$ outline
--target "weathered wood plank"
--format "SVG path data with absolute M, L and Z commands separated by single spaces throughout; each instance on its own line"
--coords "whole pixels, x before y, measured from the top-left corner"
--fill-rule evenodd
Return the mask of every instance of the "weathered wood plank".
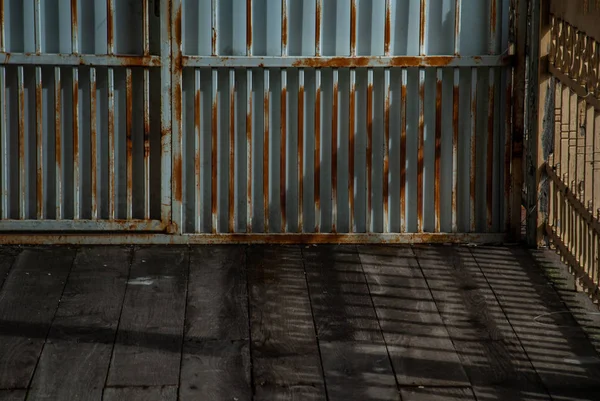
M 267 387 L 261 386 L 257 387 L 255 396 L 254 397 L 254 401 L 321 401 L 325 399 L 323 395 L 322 389 L 308 385 L 290 385 L 292 386 L 280 387 Z
M 78 251 L 44 349 L 34 376 L 28 399 L 33 400 L 101 400 L 103 387 L 105 382 L 124 295 L 131 257 L 132 250 L 124 247 L 84 247 Z
M 1 289 L 13 265 L 15 260 L 19 253 L 21 253 L 21 249 L 16 247 L 8 246 L 0 246 L 0 287 Z
M 317 329 L 328 396 L 330 401 L 355 399 L 366 400 L 400 400 L 395 379 L 369 292 L 358 254 L 354 246 L 326 246 L 302 248 L 313 310 Z
M 600 374 L 600 357 L 551 284 L 526 250 L 518 248 L 496 248 L 483 247 L 471 249 L 472 253 L 498 299 L 508 319 L 512 325 L 535 369 L 553 399 L 600 399 L 600 385 L 598 381 Z
M 160 386 L 158 387 L 140 387 L 118 388 L 106 388 L 103 399 L 103 401 L 177 401 L 177 387 L 173 386 Z
M 186 340 L 200 341 L 207 340 L 235 340 L 248 339 L 249 334 L 248 311 L 248 302 L 245 257 L 245 246 L 219 246 L 211 245 L 191 248 L 185 331 Z
M 487 282 L 468 249 L 444 246 L 417 246 L 414 250 L 442 317 L 476 395 L 479 399 L 500 400 L 539 400 L 549 397 Z
M 315 399 L 325 399 L 322 371 L 300 249 L 295 246 L 257 246 L 248 248 L 247 257 L 247 264 L 250 295 L 250 310 L 251 344 L 254 379 L 257 394 L 268 394 L 271 399 L 293 399 L 297 386 L 304 391 L 308 386 Z
M 75 255 L 75 249 L 63 247 L 59 248 L 26 248 L 19 254 L 7 278 L 0 294 L 0 388 L 24 388 L 28 386 L 57 308 L 61 295 Z
M 24 401 L 26 396 L 26 390 L 22 390 L 18 389 L 20 390 L 0 390 L 0 401 Z
M 405 388 L 401 389 L 402 400 L 405 401 L 474 401 L 476 400 L 471 389 L 469 388 L 450 388 L 436 387 L 416 388 Z M 486 401 L 486 398 L 481 399 Z
M 205 246 L 191 248 L 185 331 L 180 389 L 180 400 L 208 399 L 213 400 L 251 400 L 249 337 L 248 304 L 245 257 L 245 246 Z
M 315 247 L 307 247 L 302 249 L 310 292 L 310 296 L 318 335 L 320 341 L 363 341 L 383 344 L 383 339 L 361 264 L 359 255 L 354 246 L 338 245 L 323 245 Z
M 177 385 L 179 381 L 179 372 L 183 335 L 188 265 L 188 248 L 170 246 L 141 248 L 135 252 L 126 291 L 122 313 L 108 378 L 108 386 L 162 386 Z
M 184 347 L 180 387 L 180 400 L 187 400 L 208 399 L 217 401 L 222 400 L 231 400 L 248 401 L 252 399 L 250 372 L 251 363 L 250 359 L 249 344 L 247 340 L 235 341 L 225 341 L 185 342 Z
M 396 375 L 397 382 L 401 385 L 420 386 L 469 386 L 468 380 L 424 278 L 419 267 L 411 247 L 371 246 L 359 246 L 358 249 L 375 307 Z
M 320 346 L 327 389 L 328 399 L 332 401 L 343 400 L 382 401 L 400 401 L 400 397 L 385 345 L 345 342 L 321 342 Z

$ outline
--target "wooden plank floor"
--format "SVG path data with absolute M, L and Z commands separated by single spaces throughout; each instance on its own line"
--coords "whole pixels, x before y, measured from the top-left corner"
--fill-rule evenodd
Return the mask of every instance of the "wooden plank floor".
M 225 245 L 189 247 L 0 247 L 0 400 L 151 400 L 222 400 L 427 401 L 600 400 L 600 359 L 595 334 L 579 323 L 584 313 L 597 317 L 591 304 L 576 305 L 550 282 L 534 256 L 524 249 L 511 247 L 391 246 L 364 245 L 276 246 Z

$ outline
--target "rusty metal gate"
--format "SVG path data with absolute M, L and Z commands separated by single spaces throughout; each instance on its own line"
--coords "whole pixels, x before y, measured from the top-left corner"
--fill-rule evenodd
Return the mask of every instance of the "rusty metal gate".
M 537 172 L 530 181 L 531 192 L 541 192 L 542 198 L 533 197 L 531 204 L 540 206 L 534 217 L 539 218 L 532 226 L 533 236 L 539 242 L 545 234 L 577 276 L 577 281 L 595 300 L 599 300 L 600 258 L 600 31 L 598 24 L 600 16 L 600 2 L 579 0 L 567 3 L 555 0 L 543 0 L 535 17 L 536 24 L 533 38 L 540 41 L 539 70 L 532 71 L 532 76 L 539 79 L 539 102 L 532 102 L 532 108 L 538 106 L 538 118 L 532 119 L 531 140 L 531 149 L 535 151 L 532 162 Z
M 501 242 L 514 224 L 514 181 L 513 116 L 513 59 L 516 0 L 343 0 L 335 1 L 311 0 L 99 0 L 0 0 L 2 12 L 0 54 L 1 172 L 0 241 L 4 243 L 89 243 L 306 242 Z

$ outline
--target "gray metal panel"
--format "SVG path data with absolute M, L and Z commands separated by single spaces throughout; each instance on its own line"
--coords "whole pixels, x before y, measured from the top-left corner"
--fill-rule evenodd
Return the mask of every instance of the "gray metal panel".
M 108 231 L 163 230 L 167 227 L 170 216 L 168 185 L 170 172 L 170 142 L 164 141 L 170 122 L 170 78 L 170 45 L 161 46 L 170 36 L 169 2 L 100 0 L 91 2 L 64 0 L 3 0 L 2 47 L 0 51 L 1 72 L 5 77 L 3 136 L 2 215 L 0 230 L 104 230 Z M 13 219 L 27 220 L 21 224 Z
M 508 55 L 508 1 L 429 0 L 391 1 L 357 0 L 334 1 L 266 0 L 182 1 L 182 110 L 181 123 L 183 168 L 182 231 L 188 233 L 229 232 L 232 219 L 235 232 L 265 232 L 264 155 L 268 149 L 267 215 L 269 232 L 330 232 L 334 230 L 339 233 L 352 232 L 469 232 L 504 231 L 506 214 L 505 161 L 506 84 L 511 61 Z M 354 126 L 353 212 L 349 197 L 349 129 Z M 338 84 L 337 144 L 332 144 L 332 124 L 334 73 Z M 269 140 L 265 149 L 264 92 L 266 76 L 269 80 L 268 128 Z M 441 88 L 440 147 L 436 152 L 437 87 Z M 334 205 L 331 158 L 337 156 L 337 191 Z M 406 165 L 401 167 L 402 123 L 406 123 Z M 456 155 L 452 150 L 454 131 L 453 112 L 458 110 Z M 320 91 L 318 131 L 315 127 L 317 87 Z M 354 112 L 350 110 L 352 79 L 356 89 Z M 406 106 L 402 102 L 402 75 L 406 75 Z M 282 87 L 286 86 L 286 113 L 282 115 Z M 458 108 L 454 108 L 453 82 L 457 84 Z M 316 131 L 319 135 L 320 152 L 315 161 Z M 385 186 L 384 158 L 388 163 L 388 182 Z M 318 174 L 319 196 L 315 197 L 315 179 Z M 405 210 L 401 210 L 403 185 L 405 193 Z M 389 83 L 389 114 L 385 111 Z M 282 137 L 285 141 L 284 158 L 281 152 Z M 456 181 L 453 177 L 453 165 L 456 161 Z M 233 108 L 230 94 L 234 82 Z M 282 26 L 288 26 L 288 34 L 282 33 Z M 246 225 L 251 214 L 253 226 Z M 388 200 L 383 200 L 386 185 Z M 286 5 L 287 17 L 281 14 Z M 252 139 L 248 147 L 248 130 Z

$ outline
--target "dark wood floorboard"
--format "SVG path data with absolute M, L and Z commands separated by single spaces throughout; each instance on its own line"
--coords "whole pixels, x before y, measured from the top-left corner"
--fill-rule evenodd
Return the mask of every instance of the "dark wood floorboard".
M 14 247 L 10 246 L 0 246 L 0 287 L 1 289 L 13 265 L 16 258 L 21 252 L 21 248 Z
M 158 387 L 140 387 L 118 388 L 107 388 L 104 394 L 103 401 L 177 401 L 177 386 L 160 386 Z
M 179 375 L 184 323 L 188 267 L 189 260 L 188 247 L 143 247 L 135 252 L 128 282 L 114 351 L 109 371 L 108 386 L 177 386 L 179 382 Z
M 26 396 L 26 390 L 0 390 L 0 401 L 24 401 Z
M 450 336 L 473 387 L 478 400 L 535 400 L 548 399 L 549 396 L 536 374 L 517 337 L 500 307 L 492 291 L 468 249 L 448 246 L 416 246 L 414 250 Z
M 402 388 L 401 391 L 402 400 L 405 401 L 477 401 L 473 393 L 471 388 L 448 388 L 438 387 L 416 388 Z
M 204 399 L 218 401 L 227 400 L 250 401 L 252 397 L 250 363 L 247 283 L 246 278 L 246 246 L 203 246 L 191 248 L 184 345 L 180 386 L 180 400 L 193 400 Z
M 411 247 L 359 246 L 358 249 L 375 307 L 399 385 L 446 386 L 469 386 L 469 382 L 425 281 Z
M 328 396 L 329 401 L 356 399 L 367 401 L 399 400 L 399 395 L 390 362 L 362 268 L 359 255 L 354 246 L 344 246 L 324 245 L 315 247 L 306 247 L 302 249 L 305 261 L 306 272 L 318 335 Z
M 28 387 L 53 318 L 75 255 L 75 249 L 61 247 L 59 248 L 26 248 L 17 257 L 0 293 L 0 388 L 8 389 Z
M 122 247 L 83 247 L 78 252 L 47 340 L 39 361 L 27 400 L 80 400 L 84 401 L 101 400 L 111 355 L 125 289 L 131 258 L 131 249 Z
M 308 292 L 300 248 L 296 246 L 267 246 L 263 247 L 249 247 L 247 255 L 247 265 L 250 294 L 250 307 L 251 347 L 256 399 L 294 399 L 297 390 L 303 393 L 309 391 L 313 399 L 325 400 L 322 372 Z
M 488 248 L 480 247 L 471 250 L 497 297 L 508 319 L 512 324 L 536 370 L 542 381 L 554 399 L 567 400 L 600 400 L 600 360 L 594 348 L 577 323 L 551 284 L 528 252 L 519 248 Z

